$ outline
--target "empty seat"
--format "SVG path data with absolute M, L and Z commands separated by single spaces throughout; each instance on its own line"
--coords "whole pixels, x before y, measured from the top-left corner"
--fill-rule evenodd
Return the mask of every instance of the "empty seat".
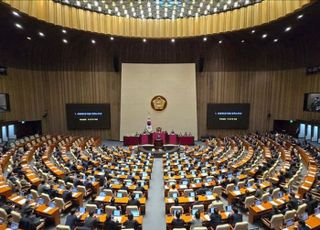
M 244 202 L 245 208 L 248 208 L 254 204 L 255 204 L 256 198 L 253 196 L 249 196 L 247 197 L 246 197 Z
M 223 225 L 218 225 L 216 228 L 216 230 L 230 230 L 231 229 L 229 224 L 221 224 Z
M 86 211 L 91 212 L 92 211 L 96 211 L 97 209 L 97 205 L 95 204 L 86 204 L 85 209 L 86 207 Z
M 56 226 L 56 230 L 71 230 L 71 228 L 70 227 L 66 225 L 60 225 L 62 224 Z
M 235 224 L 234 230 L 248 230 L 249 229 L 249 225 L 248 222 L 239 222 Z
M 222 194 L 222 186 L 214 186 L 213 191 L 213 193 L 218 194 L 220 197 Z
M 294 219 L 296 214 L 296 210 L 289 210 L 285 212 L 284 219 L 285 222 L 290 219 Z

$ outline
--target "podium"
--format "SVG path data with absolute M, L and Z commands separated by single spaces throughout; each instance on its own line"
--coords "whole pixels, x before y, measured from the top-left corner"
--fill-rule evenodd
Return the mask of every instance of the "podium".
M 164 145 L 165 143 L 166 145 L 166 132 L 153 132 L 152 135 L 152 143 L 155 144 L 156 139 L 161 139 Z

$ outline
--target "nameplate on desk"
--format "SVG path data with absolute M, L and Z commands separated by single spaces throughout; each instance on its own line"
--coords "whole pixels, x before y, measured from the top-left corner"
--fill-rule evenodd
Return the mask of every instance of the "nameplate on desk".
M 266 209 L 261 205 L 257 205 L 258 208 L 263 211 L 264 210 Z
M 97 199 L 95 200 L 100 201 L 104 201 L 105 197 L 103 196 L 99 196 L 95 198 Z
M 19 204 L 24 205 L 26 201 L 26 199 L 24 198 L 19 201 L 18 202 Z
M 207 214 L 205 214 L 204 217 L 205 220 L 208 221 L 210 220 L 210 216 Z
M 192 197 L 190 197 L 188 198 L 189 202 L 194 202 L 194 198 Z
M 277 201 L 282 204 L 283 204 L 285 203 L 286 202 L 281 199 L 278 199 Z
M 8 185 L 1 185 L 0 188 L 10 187 Z
M 232 192 L 236 195 L 241 195 L 241 191 L 234 191 Z
M 269 202 L 274 206 L 277 206 L 278 204 L 276 202 L 272 201 Z
M 187 187 L 187 185 L 180 185 L 179 187 L 182 189 L 186 189 Z
M 48 213 L 53 209 L 51 207 L 47 207 L 47 208 L 43 210 L 43 212 Z
M 20 198 L 21 197 L 17 196 L 13 198 L 10 199 L 13 201 L 14 201 Z
M 316 216 L 316 217 L 320 219 L 320 213 L 314 216 Z
M 208 195 L 206 196 L 208 200 L 213 200 L 215 197 L 212 195 Z
M 173 203 L 174 201 L 175 200 L 171 198 L 167 198 L 167 202 L 169 203 Z
M 253 188 L 248 188 L 246 189 L 250 192 L 254 192 L 256 190 Z

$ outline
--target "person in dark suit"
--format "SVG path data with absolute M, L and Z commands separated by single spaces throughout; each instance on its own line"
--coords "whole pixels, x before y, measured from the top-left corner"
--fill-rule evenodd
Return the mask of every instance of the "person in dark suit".
M 205 195 L 207 190 L 206 186 L 205 188 L 205 183 L 204 185 L 203 183 L 201 188 L 197 190 L 197 195 Z
M 47 194 L 51 197 L 49 198 L 53 199 L 58 196 L 58 192 L 54 189 L 53 185 L 51 185 L 47 192 Z
M 36 230 L 38 225 L 42 224 L 41 223 L 41 219 L 33 215 L 33 209 L 29 209 L 21 219 L 19 223 L 19 228 L 26 230 Z
M 67 186 L 65 191 L 63 192 L 62 197 L 65 203 L 66 202 L 71 201 L 72 199 L 72 193 L 71 186 Z
M 129 200 L 127 205 L 133 206 L 137 206 L 140 207 L 140 203 L 138 199 L 135 199 L 135 195 L 133 193 L 131 196 L 131 199 Z
M 310 230 L 310 226 L 309 228 L 304 221 L 301 220 L 297 223 L 299 223 L 298 230 Z
M 107 230 L 119 230 L 121 229 L 121 225 L 117 222 L 113 221 L 111 215 L 109 215 L 106 220 L 104 224 L 104 228 L 102 229 Z
M 230 219 L 230 224 L 234 227 L 236 223 L 244 221 L 243 220 L 243 218 L 242 213 L 241 215 L 238 211 L 238 209 L 234 208 L 233 210 L 233 214 L 229 217 Z
M 138 223 L 135 219 L 134 221 L 133 215 L 131 214 L 128 215 L 128 220 L 125 221 L 123 225 L 125 228 L 132 228 L 136 230 L 136 228 L 137 230 L 139 225 Z
M 76 209 L 71 209 L 70 213 L 66 218 L 65 225 L 69 226 L 71 230 L 73 230 L 75 228 L 78 221 L 78 218 L 76 214 Z
M 23 216 L 30 212 L 31 209 L 31 212 L 33 208 L 32 207 L 30 204 L 30 200 L 26 200 L 25 204 L 23 205 L 20 211 L 21 215 Z
M 89 214 L 90 215 L 86 218 L 82 227 L 78 227 L 77 229 L 82 230 L 89 230 L 94 229 L 94 228 L 98 221 L 94 215 L 94 211 L 90 211 Z
M 184 228 L 185 226 L 185 221 L 180 218 L 181 217 L 181 213 L 179 212 L 176 213 L 176 218 L 173 219 L 172 224 L 173 228 Z
M 299 205 L 299 202 L 297 198 L 296 198 L 294 193 L 290 193 L 289 198 L 289 200 L 288 205 L 294 209 L 298 210 L 297 209 Z
M 140 191 L 144 193 L 145 191 L 144 187 L 142 186 L 140 182 L 139 182 L 137 187 L 136 187 L 135 191 Z
M 209 226 L 214 228 L 214 230 L 217 226 L 217 225 L 221 224 L 221 220 L 222 222 L 221 218 L 220 214 L 219 214 L 217 209 L 214 209 L 214 214 L 213 212 L 210 216 Z

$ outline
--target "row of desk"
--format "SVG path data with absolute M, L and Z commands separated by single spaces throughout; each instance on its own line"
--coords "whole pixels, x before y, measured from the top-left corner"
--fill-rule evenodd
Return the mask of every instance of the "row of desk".
M 176 134 L 165 134 L 167 135 L 162 135 L 161 138 L 163 140 L 163 144 L 169 144 L 178 145 L 176 144 L 185 145 L 194 145 L 194 136 L 180 136 Z M 123 139 L 123 145 L 126 146 L 142 145 L 149 144 L 154 144 L 154 140 L 152 135 L 146 134 L 142 134 L 138 136 L 124 136 Z

